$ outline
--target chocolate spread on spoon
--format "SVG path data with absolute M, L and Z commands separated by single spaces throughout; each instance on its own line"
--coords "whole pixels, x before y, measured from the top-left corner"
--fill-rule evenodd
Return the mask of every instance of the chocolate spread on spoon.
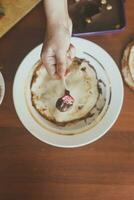
M 57 100 L 56 104 L 56 108 L 61 112 L 65 112 L 72 106 L 74 102 L 74 98 L 70 95 L 70 91 L 66 90 L 65 89 L 65 93 L 64 96 L 63 96 Z

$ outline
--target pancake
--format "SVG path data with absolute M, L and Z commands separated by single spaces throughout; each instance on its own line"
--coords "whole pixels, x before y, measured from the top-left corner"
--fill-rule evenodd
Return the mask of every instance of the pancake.
M 128 60 L 128 64 L 130 71 L 133 81 L 134 81 L 134 43 L 133 41 L 130 45 L 129 55 Z
M 122 72 L 125 83 L 133 90 L 134 90 L 134 42 L 132 42 L 128 44 L 124 51 L 122 59 Z
M 74 99 L 73 105 L 65 112 L 61 112 L 58 108 L 57 110 L 56 104 L 57 100 L 65 94 L 65 88 L 63 84 L 62 80 L 52 79 L 47 72 L 44 66 L 39 62 L 34 72 L 31 84 L 31 96 L 32 104 L 37 111 L 46 119 L 55 123 L 68 123 L 74 121 L 79 120 L 87 116 L 88 113 L 93 109 L 96 104 L 99 97 L 98 79 L 97 78 L 96 72 L 92 66 L 85 60 L 77 58 L 75 58 L 70 66 L 70 72 L 66 77 L 66 84 L 69 90 L 70 94 Z

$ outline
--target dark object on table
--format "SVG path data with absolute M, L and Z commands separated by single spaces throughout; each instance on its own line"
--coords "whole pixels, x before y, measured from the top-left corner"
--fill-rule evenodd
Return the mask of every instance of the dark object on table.
M 65 112 L 73 105 L 74 99 L 70 94 L 71 93 L 67 90 L 65 90 L 65 92 L 64 96 L 58 99 L 56 103 L 56 108 L 61 112 Z
M 69 12 L 73 22 L 73 33 L 77 35 L 90 34 L 107 32 L 108 31 L 116 31 L 120 30 L 125 27 L 124 5 L 124 0 L 81 0 L 77 2 L 76 0 L 70 0 L 69 3 Z
M 4 16 L 5 15 L 5 11 L 3 6 L 0 4 L 0 18 Z

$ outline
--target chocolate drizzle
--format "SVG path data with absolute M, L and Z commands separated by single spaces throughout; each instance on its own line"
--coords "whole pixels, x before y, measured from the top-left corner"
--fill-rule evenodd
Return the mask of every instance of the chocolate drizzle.
M 82 67 L 81 70 L 82 71 L 86 72 L 84 71 L 86 71 L 86 67 Z
M 106 86 L 107 85 L 103 82 L 105 81 L 102 81 L 100 78 L 98 81 L 98 82 L 103 84 L 104 86 L 105 88 Z

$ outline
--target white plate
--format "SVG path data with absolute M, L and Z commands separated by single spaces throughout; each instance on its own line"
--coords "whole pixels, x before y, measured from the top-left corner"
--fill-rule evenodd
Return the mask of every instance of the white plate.
M 26 90 L 28 83 L 29 75 L 32 70 L 34 65 L 40 58 L 40 54 L 42 45 L 38 46 L 29 53 L 24 59 L 20 65 L 16 74 L 13 87 L 13 98 L 16 111 L 20 119 L 23 124 L 27 129 L 31 133 L 36 137 L 42 141 L 55 146 L 62 147 L 77 147 L 85 145 L 90 143 L 100 138 L 109 130 L 116 120 L 120 112 L 122 105 L 124 93 L 123 90 L 123 84 L 122 79 L 120 73 L 116 64 L 109 54 L 104 50 L 100 47 L 94 43 L 83 39 L 73 37 L 71 42 L 76 48 L 76 56 L 80 58 L 84 58 L 89 61 L 94 67 L 97 72 L 98 78 L 104 80 L 106 87 L 105 91 L 106 95 L 106 102 L 105 109 L 101 112 L 99 116 L 92 125 L 86 124 L 83 125 L 84 122 L 82 122 L 77 125 L 72 126 L 71 128 L 65 127 L 57 127 L 39 117 L 35 110 L 31 115 L 31 110 L 34 108 L 29 109 L 31 105 L 29 107 L 27 101 L 31 102 L 29 97 L 29 100 Z M 36 121 L 36 116 L 41 119 L 37 120 Z M 70 131 L 71 135 L 67 135 Z
M 0 71 L 0 105 L 2 103 L 5 93 L 5 84 L 4 79 Z

